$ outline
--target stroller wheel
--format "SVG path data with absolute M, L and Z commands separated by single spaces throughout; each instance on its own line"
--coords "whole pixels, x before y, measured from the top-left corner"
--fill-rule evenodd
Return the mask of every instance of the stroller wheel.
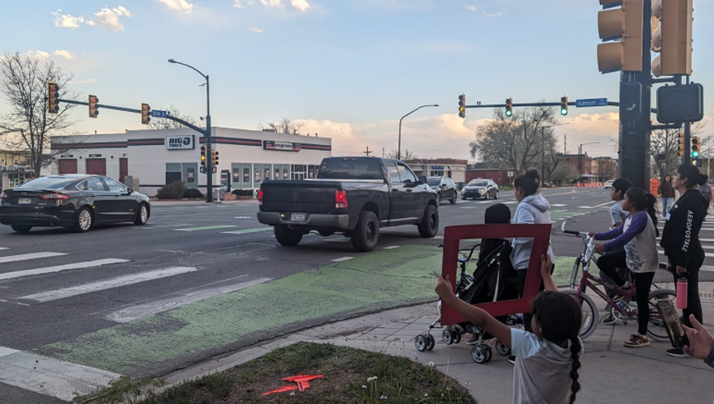
M 426 349 L 427 351 L 431 351 L 435 346 L 435 338 L 430 334 L 429 333 L 426 337 L 426 344 L 427 342 Z
M 455 330 L 453 332 L 455 337 L 454 340 L 454 344 L 459 344 L 461 340 L 461 333 L 459 331 Z
M 442 333 L 442 338 L 445 344 L 448 345 L 455 344 L 453 331 L 449 329 L 444 329 Z
M 496 350 L 499 354 L 503 356 L 510 355 L 511 351 L 510 347 L 507 346 L 499 341 L 497 341 L 495 345 Z
M 421 334 L 415 337 L 415 345 L 416 349 L 420 352 L 424 352 L 426 349 L 427 345 L 427 341 L 425 335 Z
M 472 358 L 476 363 L 482 364 L 488 362 L 487 356 L 487 352 L 488 352 L 484 347 L 480 345 L 477 345 L 472 348 L 471 352 Z

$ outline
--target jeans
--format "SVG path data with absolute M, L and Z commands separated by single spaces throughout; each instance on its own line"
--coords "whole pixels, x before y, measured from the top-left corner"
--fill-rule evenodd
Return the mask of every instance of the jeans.
M 662 210 L 663 218 L 665 218 L 666 219 L 670 209 L 671 209 L 673 202 L 673 198 L 669 197 L 662 197 Z

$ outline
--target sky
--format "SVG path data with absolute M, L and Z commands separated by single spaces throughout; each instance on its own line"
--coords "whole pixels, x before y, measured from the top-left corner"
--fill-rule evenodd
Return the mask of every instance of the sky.
M 473 160 L 468 145 L 475 137 L 475 130 L 493 116 L 493 109 L 468 109 L 466 119 L 458 118 L 458 94 L 466 94 L 468 104 L 502 103 L 511 96 L 515 102 L 557 101 L 566 94 L 571 103 L 569 116 L 557 118 L 564 125 L 555 128 L 559 148 L 574 153 L 579 144 L 597 142 L 582 147 L 591 156 L 617 156 L 611 137 L 617 137 L 617 108 L 574 108 L 576 99 L 603 98 L 617 102 L 619 73 L 599 74 L 597 66 L 597 15 L 600 8 L 598 0 L 113 0 L 29 0 L 1 2 L 0 51 L 18 52 L 40 59 L 51 59 L 74 76 L 71 87 L 83 101 L 91 93 L 107 104 L 135 108 L 147 101 L 155 111 L 175 106 L 184 114 L 198 118 L 205 115 L 205 90 L 201 76 L 186 67 L 166 62 L 171 58 L 191 65 L 210 76 L 212 125 L 256 130 L 262 124 L 288 118 L 303 124 L 302 132 L 333 139 L 333 155 L 356 155 L 370 148 L 379 154 L 397 149 L 399 117 L 422 105 L 439 103 L 439 107 L 423 108 L 403 120 L 402 147 L 422 158 L 453 158 Z M 693 81 L 704 84 L 706 119 L 714 119 L 714 100 L 708 97 L 714 77 L 714 49 L 706 38 L 714 38 L 714 24 L 699 23 L 714 19 L 714 0 L 695 0 Z M 114 133 L 142 129 L 139 115 L 103 110 L 98 119 L 88 119 L 85 107 L 77 107 L 71 112 L 76 124 L 71 130 L 83 133 Z M 7 100 L 0 94 L 0 115 L 8 110 Z M 714 133 L 714 123 L 705 129 L 707 134 Z

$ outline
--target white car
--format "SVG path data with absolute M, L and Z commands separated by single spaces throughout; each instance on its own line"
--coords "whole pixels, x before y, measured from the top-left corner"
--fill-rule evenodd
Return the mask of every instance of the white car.
M 612 188 L 614 181 L 615 180 L 609 180 L 605 182 L 604 189 L 608 189 Z

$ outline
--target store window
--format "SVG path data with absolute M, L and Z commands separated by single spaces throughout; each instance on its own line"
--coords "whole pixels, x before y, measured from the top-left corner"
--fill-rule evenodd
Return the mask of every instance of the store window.
M 254 186 L 255 188 L 259 188 L 261 183 L 262 183 L 262 169 L 263 165 L 261 164 L 254 164 L 253 171 L 254 182 Z
M 307 172 L 307 166 L 305 165 L 292 165 L 291 170 L 292 168 L 292 179 L 295 180 L 304 180 L 306 177 L 308 173 Z
M 170 184 L 176 181 L 182 181 L 182 169 L 180 163 L 166 163 L 166 167 L 165 184 Z
M 262 171 L 263 173 L 263 180 L 270 180 L 272 179 L 271 174 L 271 165 L 269 164 L 264 164 L 263 167 Z
M 242 164 L 241 166 L 243 174 L 241 186 L 242 189 L 245 189 L 252 188 L 252 177 L 251 173 L 252 165 L 250 164 Z

